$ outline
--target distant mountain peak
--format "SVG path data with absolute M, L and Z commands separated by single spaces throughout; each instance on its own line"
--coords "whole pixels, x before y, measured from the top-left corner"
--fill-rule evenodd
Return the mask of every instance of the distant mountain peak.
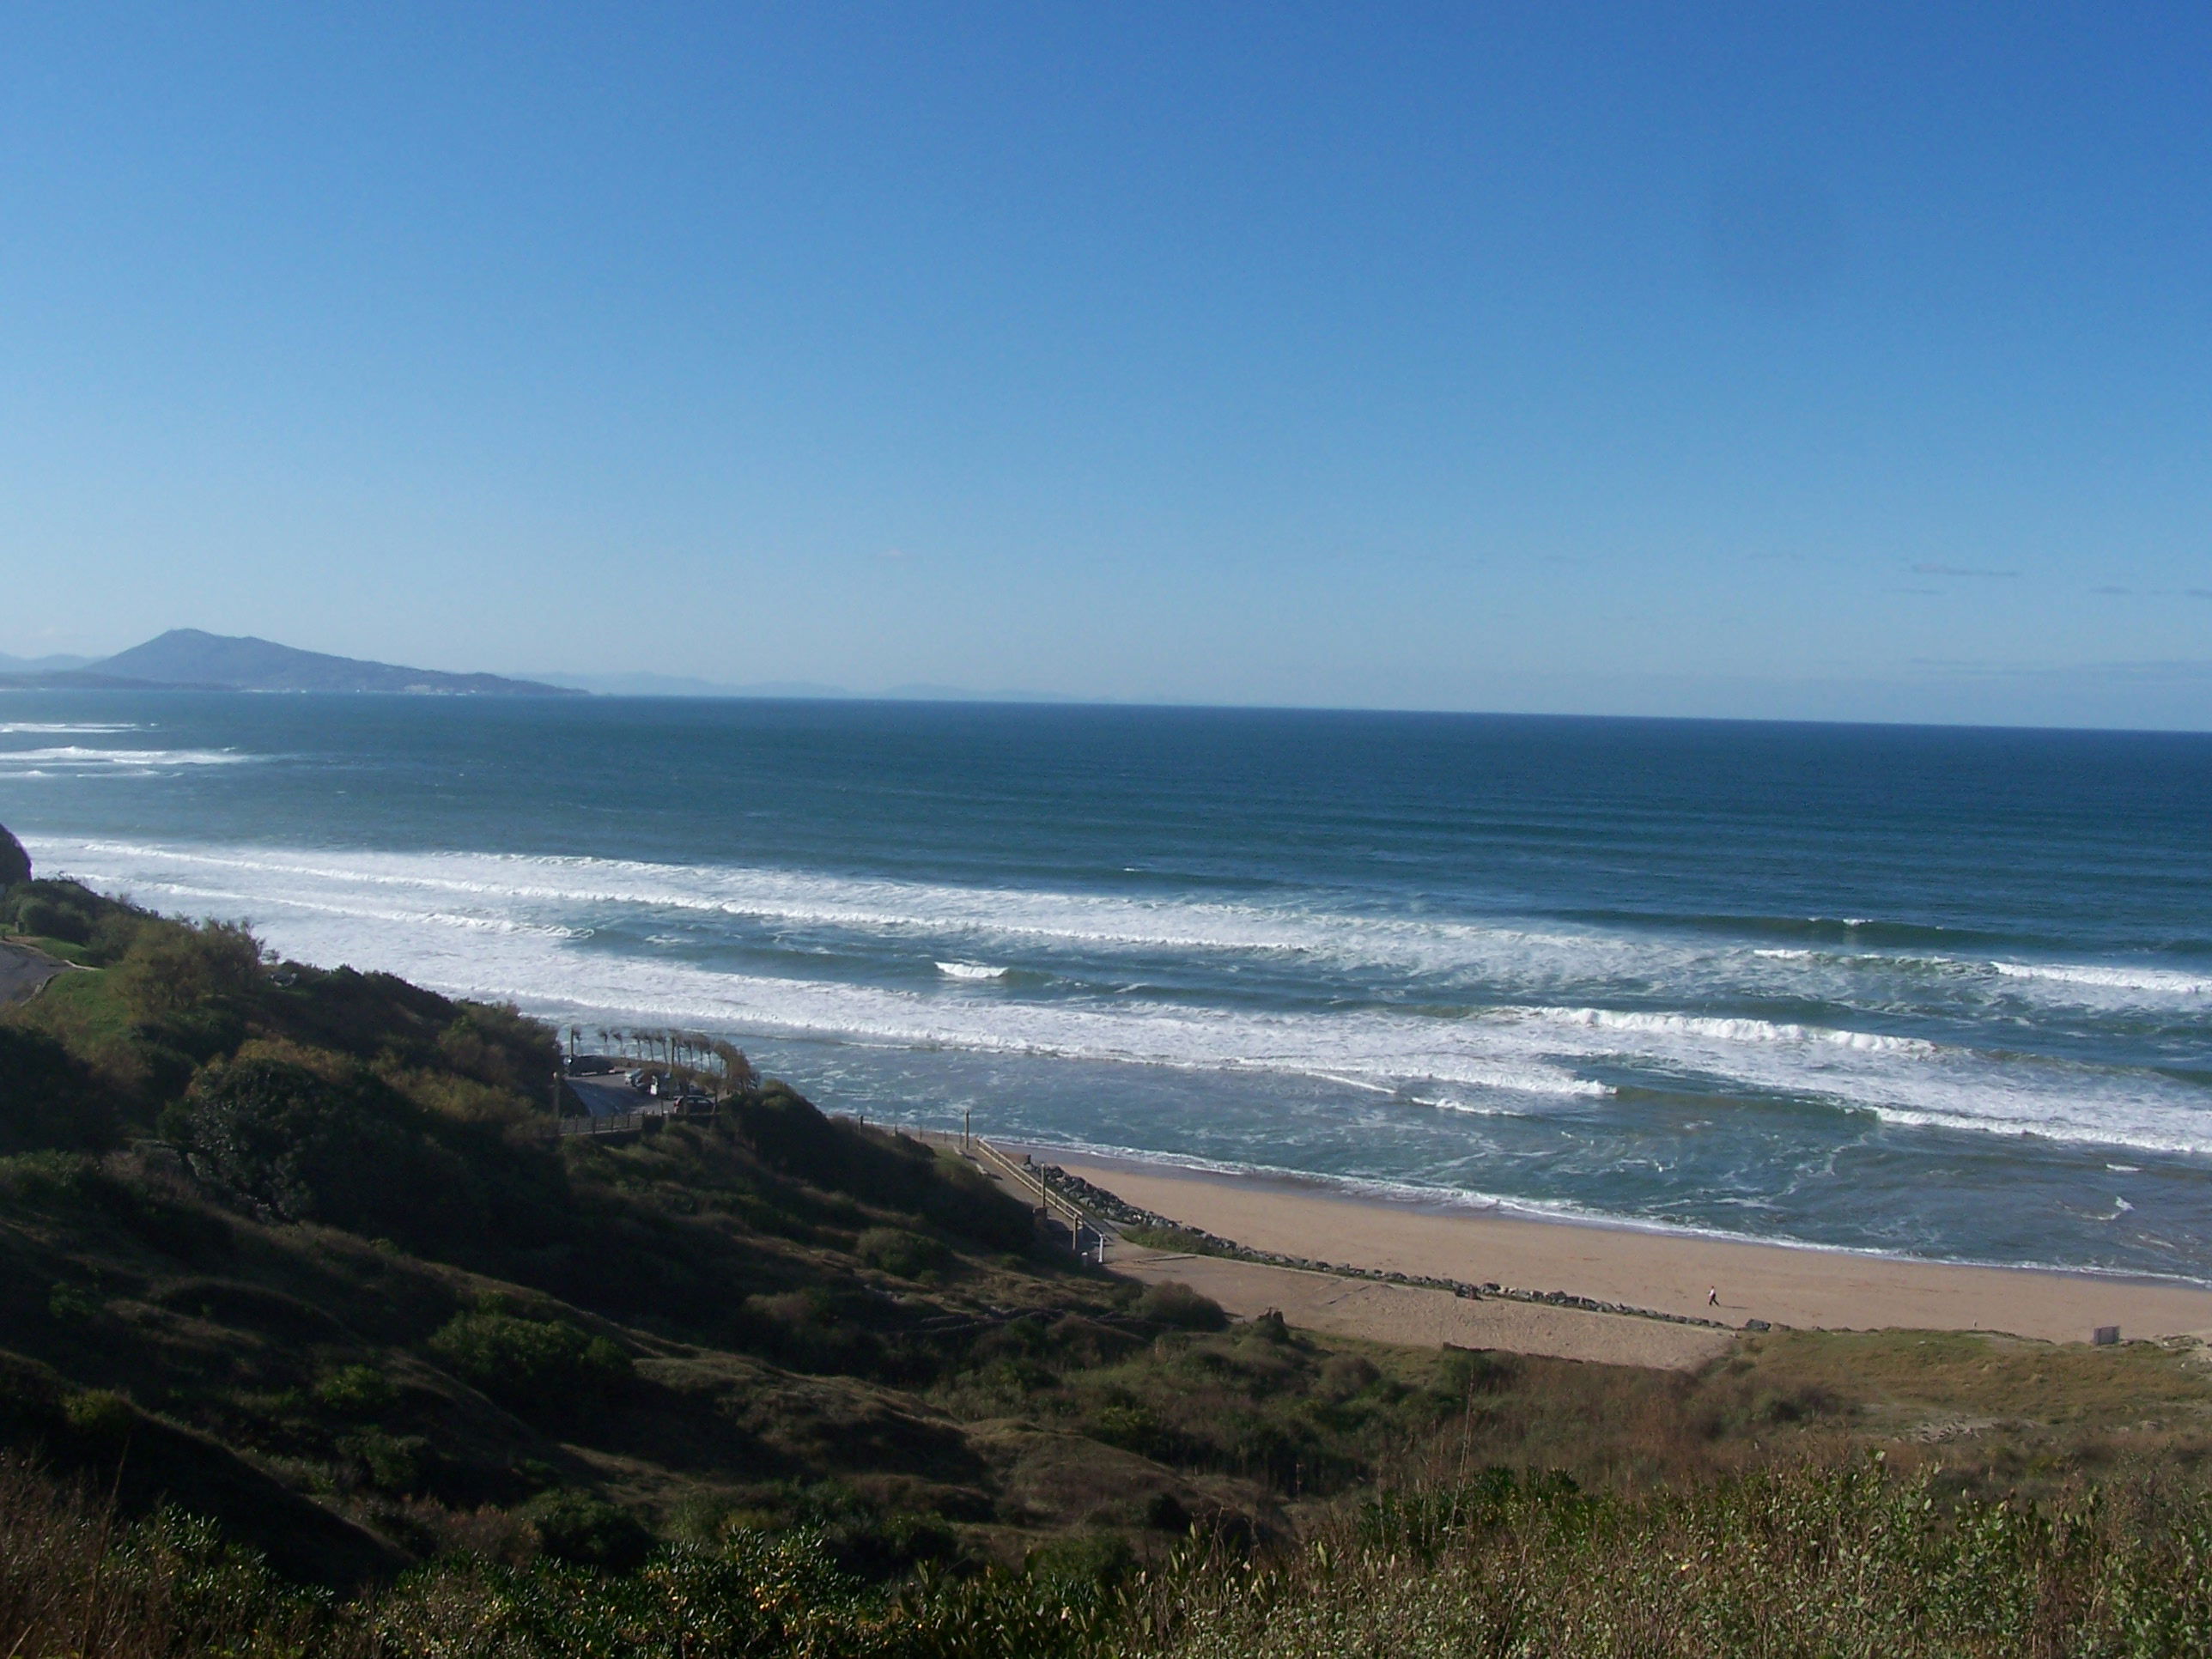
M 225 636 L 180 627 L 91 666 L 99 676 L 155 684 L 277 692 L 374 692 L 437 695 L 575 696 L 567 688 L 481 673 L 453 673 L 353 659 L 295 648 L 252 636 Z

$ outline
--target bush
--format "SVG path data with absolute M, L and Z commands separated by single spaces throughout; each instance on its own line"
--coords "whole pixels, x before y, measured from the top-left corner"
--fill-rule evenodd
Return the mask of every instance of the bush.
M 0 928 L 82 946 L 91 943 L 105 914 L 122 908 L 72 881 L 28 880 L 9 887 L 0 897 Z
M 1149 1407 L 1140 1403 L 1114 1403 L 1102 1407 L 1085 1426 L 1087 1433 L 1095 1439 L 1143 1456 L 1166 1459 L 1175 1455 L 1176 1441 Z
M 623 1571 L 633 1570 L 643 1561 L 653 1542 L 644 1528 L 627 1512 L 591 1494 L 568 1490 L 544 1493 L 524 1506 L 520 1513 L 535 1532 L 546 1555 L 571 1565 Z
M 1449 1398 L 1458 1399 L 1474 1393 L 1497 1393 L 1510 1388 L 1521 1371 L 1522 1367 L 1513 1355 L 1492 1351 L 1446 1346 L 1439 1369 L 1438 1387 Z
M 1229 1323 L 1226 1313 L 1218 1304 L 1184 1283 L 1170 1282 L 1151 1285 L 1138 1300 L 1135 1310 L 1139 1318 L 1178 1328 L 1200 1331 L 1220 1331 Z
M 155 1023 L 241 998 L 252 989 L 261 972 L 260 944 L 241 925 L 212 922 L 196 928 L 170 922 L 143 926 L 112 970 L 117 990 L 140 1019 Z
M 204 1069 L 163 1125 L 200 1178 L 254 1214 L 276 1221 L 319 1220 L 361 1233 L 417 1243 L 477 1236 L 483 1227 L 483 1200 L 469 1170 L 455 1154 L 428 1136 L 427 1117 L 377 1079 L 338 1063 L 315 1067 L 278 1054 L 251 1054 Z
M 634 1375 L 634 1364 L 622 1348 L 605 1337 L 592 1336 L 568 1321 L 532 1319 L 489 1308 L 456 1316 L 430 1340 L 429 1349 L 454 1373 L 503 1405 L 523 1413 L 567 1411 L 607 1399 Z
M 64 1414 L 70 1429 L 87 1440 L 103 1444 L 117 1444 L 125 1440 L 137 1423 L 137 1413 L 130 1401 L 120 1395 L 107 1390 L 94 1389 L 70 1394 L 64 1401 Z
M 939 1242 L 902 1229 L 874 1226 L 860 1233 L 854 1252 L 867 1265 L 902 1278 L 915 1279 L 923 1273 L 941 1269 L 950 1261 L 950 1252 Z
M 1065 1595 L 1092 1589 L 1111 1589 L 1130 1577 L 1138 1564 L 1127 1540 L 1110 1532 L 1075 1534 L 1054 1540 L 1030 1552 L 1022 1565 L 1024 1576 Z M 1180 1513 L 1182 1507 L 1166 1493 L 1160 1494 Z
M 880 1517 L 856 1512 L 834 1518 L 820 1528 L 821 1546 L 830 1562 L 841 1571 L 865 1580 L 879 1580 L 902 1574 L 923 1563 L 947 1561 L 957 1553 L 957 1539 L 949 1524 L 936 1516 L 902 1511 Z
M 371 1486 L 389 1493 L 404 1494 L 420 1490 L 431 1462 L 428 1440 L 422 1436 L 396 1437 L 372 1428 L 339 1441 L 339 1449 L 356 1458 Z
M 1332 1355 L 1321 1367 L 1319 1380 L 1322 1394 L 1332 1400 L 1344 1401 L 1357 1395 L 1380 1380 L 1379 1370 L 1364 1357 L 1350 1353 L 1339 1353 Z
M 350 1417 L 372 1417 L 388 1411 L 398 1402 L 398 1390 L 382 1373 L 369 1366 L 356 1364 L 343 1368 L 324 1377 L 316 1386 L 315 1394 L 325 1407 Z
M 560 1065 L 560 1050 L 550 1028 L 508 1006 L 463 1003 L 456 1018 L 437 1037 L 438 1058 L 447 1066 L 482 1084 L 515 1093 L 533 1103 L 545 1100 L 548 1081 Z

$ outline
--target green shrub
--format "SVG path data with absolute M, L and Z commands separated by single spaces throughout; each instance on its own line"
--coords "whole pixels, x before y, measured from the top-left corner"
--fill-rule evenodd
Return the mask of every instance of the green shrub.
M 278 1054 L 251 1054 L 202 1071 L 179 1107 L 164 1116 L 163 1126 L 202 1180 L 252 1212 L 275 1221 L 319 1220 L 369 1236 L 386 1236 L 415 1243 L 477 1237 L 483 1227 L 483 1197 L 465 1162 L 427 1132 L 431 1120 L 378 1079 L 338 1062 L 318 1069 Z
M 1182 1282 L 1167 1282 L 1149 1286 L 1137 1303 L 1135 1311 L 1139 1318 L 1177 1328 L 1201 1331 L 1219 1331 L 1226 1327 L 1229 1318 L 1218 1304 Z
M 78 1324 L 88 1321 L 99 1311 L 100 1304 L 94 1297 L 81 1288 L 57 1282 L 51 1289 L 48 1299 L 48 1310 L 51 1316 L 59 1323 Z
M 1151 1407 L 1140 1403 L 1114 1403 L 1101 1407 L 1085 1426 L 1091 1437 L 1144 1456 L 1164 1456 L 1170 1454 L 1170 1435 Z
M 102 1444 L 118 1443 L 127 1437 L 137 1421 L 137 1413 L 129 1400 L 116 1393 L 100 1389 L 71 1393 L 63 1402 L 64 1415 L 71 1430 L 85 1439 Z
M 1127 1540 L 1112 1533 L 1078 1534 L 1054 1540 L 1030 1552 L 1023 1562 L 1024 1576 L 1063 1595 L 1093 1589 L 1112 1589 L 1127 1578 L 1136 1567 L 1136 1559 Z
M 159 1021 L 199 1011 L 204 1005 L 242 997 L 252 989 L 262 971 L 260 945 L 243 926 L 214 921 L 196 927 L 173 922 L 154 922 L 141 927 L 113 969 L 116 988 L 141 1019 Z
M 353 1417 L 371 1417 L 387 1412 L 398 1402 L 398 1389 L 381 1372 L 368 1365 L 348 1365 L 322 1378 L 315 1387 L 316 1396 L 330 1409 Z
M 1328 1397 L 1338 1401 L 1349 1399 L 1363 1392 L 1379 1380 L 1381 1373 L 1372 1364 L 1361 1356 L 1349 1353 L 1338 1353 L 1331 1356 L 1322 1366 L 1319 1379 L 1322 1393 Z
M 134 922 L 143 916 L 94 894 L 76 882 L 33 879 L 9 888 L 0 897 L 0 929 L 82 946 L 92 944 L 106 915 L 118 911 Z
M 1181 1228 L 1139 1225 L 1122 1228 L 1121 1235 L 1124 1240 L 1145 1249 L 1175 1254 L 1234 1255 L 1233 1249 L 1221 1241 L 1204 1234 Z
M 879 1226 L 867 1229 L 858 1237 L 854 1253 L 867 1265 L 902 1278 L 915 1279 L 923 1273 L 942 1269 L 950 1261 L 950 1252 L 937 1241 L 902 1229 Z
M 532 1527 L 546 1554 L 566 1564 L 625 1571 L 640 1565 L 653 1543 L 646 1529 L 629 1513 L 592 1494 L 571 1490 L 561 1490 L 538 1495 L 519 1512 Z
M 819 1535 L 824 1554 L 839 1571 L 864 1580 L 875 1581 L 898 1576 L 921 1564 L 951 1560 L 957 1553 L 957 1540 L 951 1526 L 936 1516 L 902 1511 L 883 1516 L 858 1514 L 842 1516 L 821 1526 Z
M 94 1159 L 77 1152 L 47 1150 L 17 1154 L 0 1159 L 0 1186 L 15 1196 L 27 1201 L 80 1201 L 88 1198 L 98 1177 L 98 1165 Z
M 1473 1394 L 1494 1393 L 1510 1388 L 1522 1370 L 1514 1355 L 1487 1350 L 1445 1347 L 1439 1369 L 1438 1385 L 1441 1391 L 1454 1400 Z
M 341 1439 L 338 1448 L 357 1459 L 371 1486 L 387 1493 L 405 1494 L 420 1490 L 431 1462 L 428 1440 L 422 1436 L 396 1436 L 372 1428 Z
M 567 1412 L 608 1399 L 635 1374 L 631 1358 L 609 1338 L 591 1335 L 568 1321 L 531 1319 L 492 1308 L 457 1316 L 429 1340 L 430 1350 L 451 1370 L 500 1403 L 525 1414 Z

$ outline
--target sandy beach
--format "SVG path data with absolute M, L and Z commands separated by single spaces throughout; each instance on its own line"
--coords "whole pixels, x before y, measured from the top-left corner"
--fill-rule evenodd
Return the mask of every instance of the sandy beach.
M 2212 1340 L 2212 1290 L 2085 1274 L 1939 1264 L 1620 1228 L 1534 1220 L 1345 1196 L 1291 1180 L 1192 1172 L 1167 1166 L 1069 1155 L 1039 1148 L 1036 1154 L 1139 1206 L 1252 1248 L 1337 1264 L 1573 1295 L 1663 1312 L 1723 1320 L 1735 1326 L 1753 1318 L 1802 1328 L 1981 1329 L 2052 1341 L 2087 1341 L 2097 1326 L 2118 1325 L 2124 1340 L 2192 1334 Z

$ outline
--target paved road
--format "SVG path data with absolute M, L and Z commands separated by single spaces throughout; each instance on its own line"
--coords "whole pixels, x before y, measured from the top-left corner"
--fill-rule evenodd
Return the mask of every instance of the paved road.
M 70 969 L 70 965 L 31 947 L 0 943 L 0 1005 L 20 1000 L 33 995 L 50 980 Z

